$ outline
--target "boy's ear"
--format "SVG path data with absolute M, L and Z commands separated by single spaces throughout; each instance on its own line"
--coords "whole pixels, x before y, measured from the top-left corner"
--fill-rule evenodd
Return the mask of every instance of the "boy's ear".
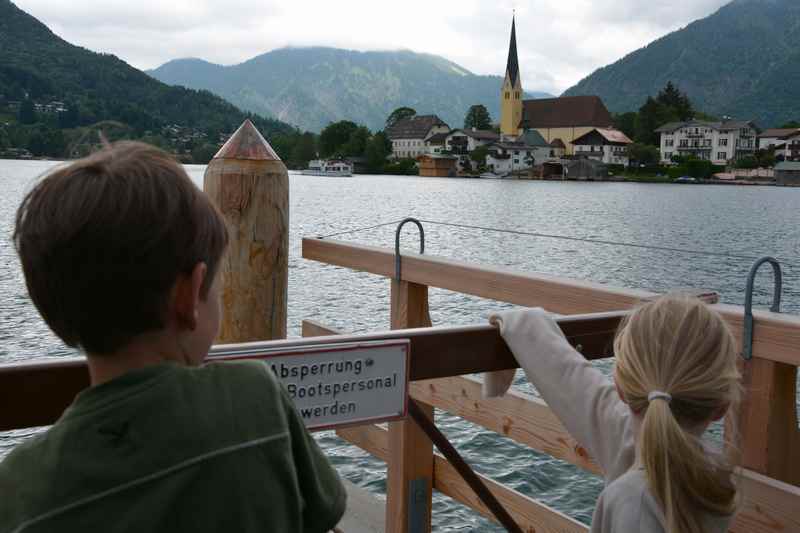
M 201 299 L 201 290 L 207 274 L 207 265 L 203 262 L 198 262 L 188 275 L 179 275 L 175 287 L 175 297 L 174 302 L 175 318 L 179 327 L 183 329 L 195 330 L 197 326 L 198 314 L 198 309 Z

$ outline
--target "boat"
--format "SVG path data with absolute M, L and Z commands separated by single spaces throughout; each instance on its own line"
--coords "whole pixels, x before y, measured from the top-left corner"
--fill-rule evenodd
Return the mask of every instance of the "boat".
M 319 159 L 310 161 L 307 169 L 302 170 L 302 174 L 307 175 L 339 177 L 352 177 L 353 165 L 348 161 L 341 159 Z

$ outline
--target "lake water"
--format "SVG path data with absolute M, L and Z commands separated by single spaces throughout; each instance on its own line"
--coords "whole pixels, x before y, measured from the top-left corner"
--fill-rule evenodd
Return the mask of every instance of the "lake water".
M 301 320 L 310 318 L 344 331 L 363 332 L 389 328 L 389 282 L 384 279 L 303 260 L 299 255 L 302 236 L 317 236 L 413 216 L 425 219 L 593 239 L 753 256 L 771 255 L 784 259 L 783 311 L 800 315 L 800 189 L 757 187 L 690 186 L 612 183 L 537 182 L 374 176 L 328 178 L 294 175 L 290 177 L 291 237 L 289 304 L 289 335 L 299 336 Z M 750 261 L 728 257 L 705 256 L 499 233 L 426 224 L 426 254 L 659 292 L 688 287 L 717 290 L 725 302 L 741 304 Z M 599 478 L 456 419 L 439 414 L 437 422 L 476 469 L 588 524 L 601 483 Z M 60 343 L 42 323 L 27 296 L 22 275 L 10 239 L 15 209 L 35 179 L 55 163 L 0 161 L 0 363 L 75 355 L 74 351 Z M 379 494 L 385 490 L 385 465 L 327 433 L 319 438 L 343 476 Z M 433 288 L 430 292 L 431 317 L 435 325 L 483 323 L 492 310 L 510 306 Z M 503 531 L 448 498 L 436 497 L 433 520 L 438 531 Z M 338 237 L 356 242 L 391 247 L 395 239 L 393 226 Z M 0 457 L 39 429 L 0 433 Z M 769 306 L 772 274 L 765 268 L 757 283 L 756 306 Z M 203 166 L 186 167 L 197 184 L 202 185 Z M 409 249 L 416 248 L 416 230 L 410 227 L 404 237 Z M 530 387 L 520 379 L 516 386 L 530 391 Z

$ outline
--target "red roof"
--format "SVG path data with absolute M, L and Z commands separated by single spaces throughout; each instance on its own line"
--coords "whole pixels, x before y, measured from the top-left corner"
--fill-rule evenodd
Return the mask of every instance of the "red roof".
M 595 134 L 595 133 L 599 135 L 606 141 L 611 144 L 631 144 L 633 141 L 622 132 L 616 129 L 596 128 L 573 140 L 571 144 L 576 145 L 584 144 L 581 141 L 586 138 L 587 139 Z
M 523 118 L 520 127 L 529 128 L 591 127 L 604 128 L 610 128 L 613 124 L 613 119 L 601 99 L 597 96 L 569 96 L 556 98 L 524 100 L 523 105 Z

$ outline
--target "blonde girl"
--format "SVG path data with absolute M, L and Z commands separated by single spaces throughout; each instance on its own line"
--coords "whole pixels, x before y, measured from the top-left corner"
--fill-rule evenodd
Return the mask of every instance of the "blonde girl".
M 574 438 L 588 449 L 603 472 L 606 484 L 597 502 L 591 528 L 592 533 L 656 532 L 661 533 L 725 533 L 735 510 L 736 492 L 731 469 L 720 453 L 703 444 L 701 437 L 711 422 L 722 418 L 738 401 L 740 390 L 735 341 L 723 319 L 697 298 L 671 294 L 639 307 L 623 322 L 615 340 L 616 366 L 612 382 L 568 345 L 556 323 L 541 308 L 499 313 L 491 317 L 528 377 Z M 488 397 L 504 393 L 513 378 L 513 373 L 495 373 L 487 376 L 484 389 Z

